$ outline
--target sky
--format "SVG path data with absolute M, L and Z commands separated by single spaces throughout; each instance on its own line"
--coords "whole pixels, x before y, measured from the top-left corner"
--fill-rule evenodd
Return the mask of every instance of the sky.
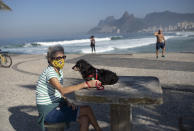
M 63 38 L 63 36 L 83 34 L 89 30 L 97 25 L 100 20 L 104 19 L 109 16 L 113 16 L 117 19 L 121 17 L 126 10 L 130 14 L 134 14 L 135 17 L 143 18 L 146 14 L 154 12 L 161 12 L 166 10 L 179 13 L 194 13 L 194 0 L 3 0 L 6 4 L 12 8 L 12 11 L 6 11 L 0 10 L 0 40 L 13 39 L 18 39 L 25 38 L 23 39 L 50 38 Z

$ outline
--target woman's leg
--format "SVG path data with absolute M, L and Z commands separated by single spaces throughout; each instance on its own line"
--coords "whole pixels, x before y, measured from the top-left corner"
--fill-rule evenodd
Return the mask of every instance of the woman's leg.
M 96 52 L 95 47 L 94 45 L 94 52 Z
M 80 126 L 80 131 L 88 131 L 89 124 L 89 120 L 88 116 L 84 115 L 82 115 L 81 117 L 80 115 L 78 122 L 79 120 Z
M 91 50 L 93 54 L 93 46 L 91 46 Z
M 101 131 L 101 130 L 98 124 L 94 114 L 91 108 L 92 107 L 86 106 L 81 106 L 80 109 L 80 114 L 79 118 L 82 116 L 87 116 L 89 120 L 90 123 L 92 124 L 96 131 Z

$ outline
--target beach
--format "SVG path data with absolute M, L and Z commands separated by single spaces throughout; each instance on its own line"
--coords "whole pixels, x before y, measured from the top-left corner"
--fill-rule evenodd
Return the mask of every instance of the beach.
M 84 59 L 88 61 L 97 68 L 102 68 L 111 70 L 115 72 L 120 76 L 155 76 L 159 78 L 163 91 L 163 99 L 164 103 L 162 105 L 148 106 L 141 106 L 133 105 L 133 130 L 138 131 L 149 131 L 179 131 L 179 120 L 182 119 L 182 125 L 187 126 L 189 130 L 194 128 L 192 124 L 194 113 L 194 107 L 193 103 L 194 97 L 194 53 L 168 53 L 165 58 L 160 57 L 157 61 L 154 53 L 140 53 L 138 54 L 67 54 L 67 59 L 63 70 L 64 74 L 64 80 L 73 79 L 77 78 L 81 80 L 81 75 L 77 72 L 73 71 L 72 67 L 78 59 Z M 1 82 L 0 91 L 0 120 L 1 126 L 0 131 L 27 131 L 25 130 L 34 131 L 40 131 L 37 121 L 38 113 L 36 108 L 35 95 L 35 86 L 39 76 L 43 70 L 47 67 L 47 61 L 44 55 L 40 55 L 11 55 L 14 64 L 9 68 L 0 67 L 0 84 Z M 109 111 L 109 105 L 90 103 L 100 124 L 104 131 L 110 130 Z M 78 130 L 78 124 L 73 123 L 70 129 L 71 131 Z

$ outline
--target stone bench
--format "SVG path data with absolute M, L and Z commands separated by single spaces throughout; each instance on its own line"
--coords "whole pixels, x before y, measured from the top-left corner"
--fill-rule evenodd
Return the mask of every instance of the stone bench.
M 131 114 L 132 110 L 130 105 L 135 104 L 161 104 L 163 103 L 162 94 L 162 90 L 160 84 L 159 79 L 155 77 L 143 76 L 120 76 L 119 79 L 118 83 L 114 85 L 109 85 L 105 86 L 105 90 L 96 90 L 95 88 L 85 89 L 80 90 L 75 92 L 75 97 L 78 102 L 87 103 L 94 103 L 109 104 L 110 106 L 111 131 L 130 131 L 131 129 L 132 123 L 131 125 L 132 116 Z

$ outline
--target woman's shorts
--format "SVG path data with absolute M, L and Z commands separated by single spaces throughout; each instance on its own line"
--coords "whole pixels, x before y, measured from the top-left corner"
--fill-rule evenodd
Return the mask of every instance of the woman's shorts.
M 47 114 L 45 118 L 45 122 L 48 123 L 55 123 L 66 122 L 68 123 L 72 121 L 76 121 L 79 115 L 79 107 L 76 108 L 78 109 L 73 110 L 72 107 L 71 107 L 66 104 L 68 103 L 63 100 L 61 100 L 60 104 Z

